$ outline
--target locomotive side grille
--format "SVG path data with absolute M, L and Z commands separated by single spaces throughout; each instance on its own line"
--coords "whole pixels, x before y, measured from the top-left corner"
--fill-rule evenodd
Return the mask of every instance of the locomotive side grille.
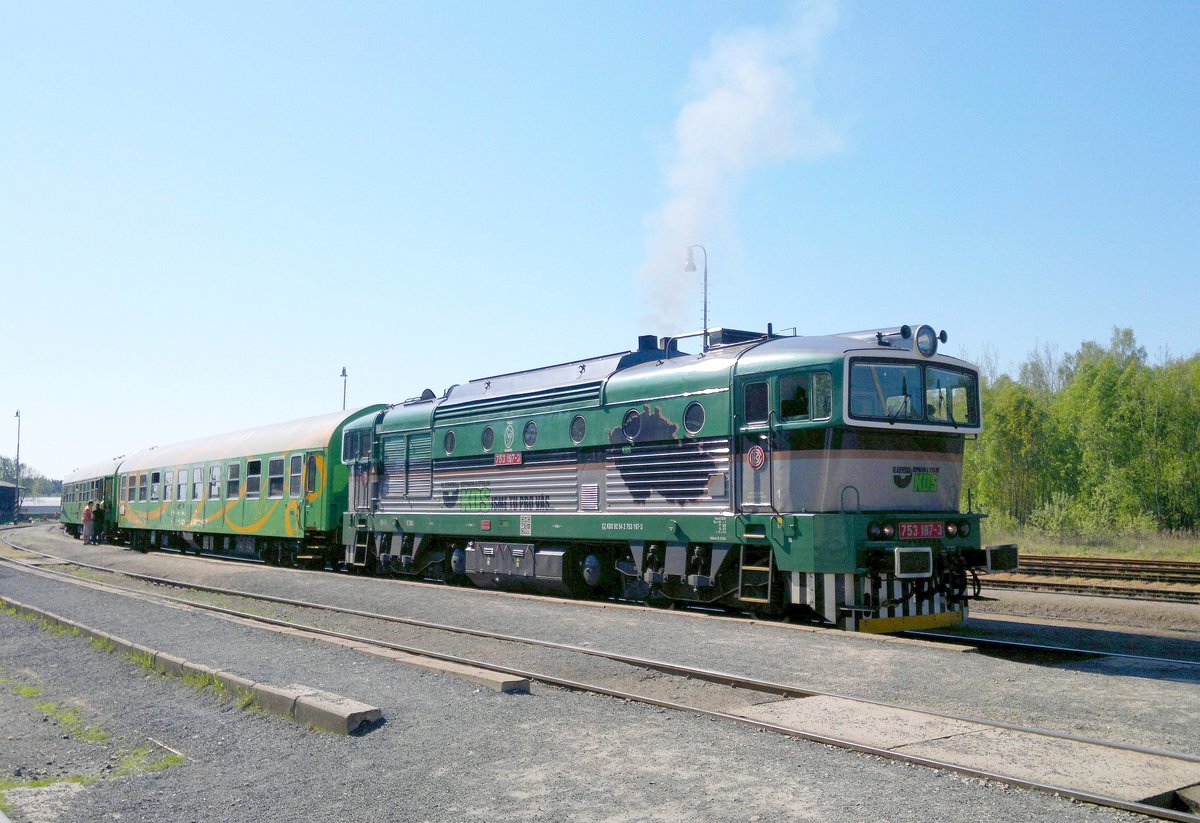
M 578 464 L 574 450 L 523 453 L 526 461 L 521 465 L 497 471 L 491 456 L 438 461 L 434 473 L 434 495 L 444 508 L 471 511 L 576 511 L 578 504 Z
M 717 438 L 697 441 L 664 442 L 651 444 L 609 447 L 606 457 L 606 482 L 608 511 L 621 511 L 687 507 L 708 510 L 722 510 L 729 505 L 723 494 L 714 494 L 712 489 L 725 489 L 724 479 L 729 472 L 731 451 L 729 440 Z
M 554 407 L 599 405 L 600 383 L 594 382 L 581 385 L 561 387 L 534 393 L 478 400 L 450 407 L 440 407 L 436 415 L 436 423 L 440 425 L 478 419 L 490 419 L 533 411 L 542 412 Z
M 432 438 L 430 434 L 413 435 L 408 438 L 408 497 L 429 497 L 432 489 Z

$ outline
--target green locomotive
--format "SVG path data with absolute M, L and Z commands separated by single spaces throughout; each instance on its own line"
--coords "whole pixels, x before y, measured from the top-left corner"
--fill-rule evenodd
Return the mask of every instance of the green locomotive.
M 958 624 L 965 618 L 971 576 L 978 570 L 1015 568 L 1016 546 L 980 547 L 979 514 L 959 511 L 964 440 L 980 431 L 978 370 L 937 350 L 946 333 L 906 326 L 842 335 L 805 337 L 718 330 L 704 334 L 700 353 L 684 354 L 677 339 L 640 338 L 637 350 L 473 381 L 360 416 L 346 425 L 341 456 L 349 471 L 350 490 L 341 536 L 347 568 L 500 587 L 552 589 L 578 596 L 615 596 L 813 618 L 847 629 L 884 632 Z

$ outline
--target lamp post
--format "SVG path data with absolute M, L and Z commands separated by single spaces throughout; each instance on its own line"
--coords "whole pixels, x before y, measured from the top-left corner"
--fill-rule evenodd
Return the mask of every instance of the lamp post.
M 20 438 L 21 418 L 20 411 L 16 410 L 15 416 L 17 420 L 17 439 L 15 464 L 15 471 L 16 475 L 15 482 L 15 492 L 13 522 L 18 522 L 21 499 L 20 474 Z
M 687 247 L 687 258 L 684 271 L 694 273 L 696 269 L 693 250 L 699 248 L 703 253 L 703 347 L 706 352 L 708 345 L 708 285 L 707 252 L 704 246 L 699 244 L 694 244 Z
M 343 410 L 347 409 L 346 408 L 346 401 L 347 371 L 345 366 L 343 366 L 340 375 L 343 380 Z

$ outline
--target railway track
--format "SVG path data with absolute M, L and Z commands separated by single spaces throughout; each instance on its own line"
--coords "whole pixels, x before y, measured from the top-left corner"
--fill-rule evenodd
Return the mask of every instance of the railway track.
M 1071 749 L 1081 765 L 1108 758 L 1146 760 L 1158 768 L 1179 771 L 1200 782 L 1200 757 L 1078 737 L 1065 733 L 857 699 L 813 689 L 589 648 L 357 610 L 331 604 L 308 602 L 111 569 L 18 547 L 5 537 L 5 543 L 50 562 L 89 569 L 89 579 L 81 579 L 64 571 L 4 557 L 2 561 L 28 572 L 116 594 L 151 599 L 183 608 L 206 610 L 229 619 L 312 634 L 334 642 L 363 644 L 530 679 L 537 682 L 708 717 L 921 766 L 926 766 L 1170 820 L 1200 822 L 1200 815 L 1096 790 L 1085 777 L 1048 784 L 1013 759 L 1013 754 L 986 757 L 986 763 L 936 754 L 914 754 L 855 735 L 858 722 L 831 730 L 821 719 L 849 713 L 857 721 L 872 714 L 893 727 L 951 724 L 956 731 L 937 733 L 949 736 L 1004 733 L 1018 738 L 1021 747 Z M 451 635 L 489 643 L 490 653 L 466 655 L 383 639 L 388 624 L 421 631 L 428 640 Z M 314 612 L 333 613 L 364 622 L 370 635 L 314 626 Z M 546 652 L 536 669 L 508 665 L 513 644 Z M 262 607 L 223 605 L 203 602 L 204 594 L 271 605 L 286 610 L 290 616 L 264 615 Z M 655 678 L 614 676 L 610 667 L 654 672 Z M 123 577 L 140 586 L 133 588 L 102 580 L 100 576 Z M 579 664 L 581 657 L 600 661 L 606 669 L 597 670 Z M 579 670 L 594 672 L 593 679 L 579 680 Z M 166 586 L 188 596 L 164 595 Z M 1005 771 L 996 771 L 991 764 L 1006 761 Z M 816 717 L 804 710 L 815 706 Z
M 983 585 L 990 588 L 1056 592 L 1186 603 L 1200 603 L 1200 562 L 1030 555 L 1021 557 L 1020 570 L 1014 574 L 994 574 L 983 578 Z M 1162 584 L 1185 587 L 1181 588 L 1166 588 Z
M 1065 557 L 1038 555 L 1023 555 L 1020 560 L 1020 570 L 1022 574 L 1067 577 L 1081 577 L 1096 579 L 1130 580 L 1200 586 L 1200 562 L 1132 559 L 1124 558 Z

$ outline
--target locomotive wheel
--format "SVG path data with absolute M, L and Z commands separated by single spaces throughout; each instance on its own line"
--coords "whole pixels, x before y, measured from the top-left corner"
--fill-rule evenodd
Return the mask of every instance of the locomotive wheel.
M 606 599 L 611 595 L 614 588 L 615 569 L 610 553 L 602 549 L 586 547 L 581 549 L 570 549 L 564 557 L 563 570 L 563 580 L 570 596 L 585 599 Z

